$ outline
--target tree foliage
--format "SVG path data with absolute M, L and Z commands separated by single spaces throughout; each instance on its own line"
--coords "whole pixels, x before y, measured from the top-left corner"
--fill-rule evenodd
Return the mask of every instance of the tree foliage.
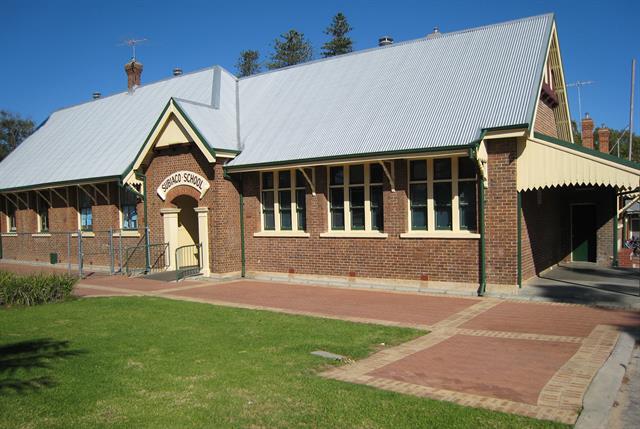
M 339 11 L 333 18 L 330 26 L 325 29 L 324 33 L 332 37 L 331 40 L 323 44 L 323 49 L 322 56 L 326 58 L 347 53 L 352 52 L 353 48 L 353 41 L 346 35 L 353 29 L 349 24 L 344 14 Z
M 305 38 L 304 34 L 292 29 L 282 35 L 274 41 L 274 51 L 271 55 L 271 61 L 267 67 L 272 70 L 297 64 L 308 61 L 312 58 L 312 47 L 310 42 Z
M 240 54 L 238 61 L 236 65 L 237 73 L 239 77 L 244 77 L 252 75 L 256 73 L 260 72 L 261 66 L 259 62 L 259 51 L 255 50 L 243 50 Z
M 35 128 L 35 125 L 33 121 L 29 119 L 24 119 L 18 114 L 3 110 L 0 110 L 0 160 L 2 160 L 33 132 Z

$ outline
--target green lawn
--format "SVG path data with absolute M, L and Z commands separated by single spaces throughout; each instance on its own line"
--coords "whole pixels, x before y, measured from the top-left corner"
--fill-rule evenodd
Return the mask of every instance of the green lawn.
M 0 427 L 48 428 L 113 427 L 149 428 L 232 427 L 449 427 L 467 428 L 530 427 L 558 427 L 562 425 L 398 394 L 321 378 L 315 373 L 327 365 L 327 361 L 309 354 L 313 350 L 324 349 L 358 359 L 370 354 L 380 343 L 397 344 L 422 333 L 412 330 L 220 307 L 155 298 L 97 298 L 26 308 L 0 309 Z

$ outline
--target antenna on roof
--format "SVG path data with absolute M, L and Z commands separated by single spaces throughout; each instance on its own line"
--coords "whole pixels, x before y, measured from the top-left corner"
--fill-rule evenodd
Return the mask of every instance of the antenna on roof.
M 595 83 L 595 81 L 577 81 L 566 85 L 568 86 L 566 87 L 576 87 L 578 91 L 579 113 L 579 119 L 577 122 L 578 126 L 580 126 L 580 120 L 582 119 L 581 98 L 581 88 L 584 86 L 590 85 Z
M 118 46 L 124 46 L 126 45 L 131 47 L 132 49 L 132 60 L 136 60 L 136 45 L 137 45 L 143 42 L 145 42 L 149 39 L 144 38 L 142 39 L 135 39 L 131 38 L 133 39 L 126 39 Z

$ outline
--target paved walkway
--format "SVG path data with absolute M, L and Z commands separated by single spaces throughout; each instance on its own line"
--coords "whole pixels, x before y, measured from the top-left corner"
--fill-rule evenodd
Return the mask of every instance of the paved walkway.
M 381 351 L 363 360 L 323 372 L 324 377 L 467 405 L 574 424 L 581 408 L 583 396 L 593 377 L 611 353 L 621 330 L 634 331 L 640 327 L 640 313 L 591 308 L 579 305 L 504 301 L 490 298 L 463 298 L 289 284 L 245 280 L 228 282 L 186 281 L 178 284 L 138 279 L 97 277 L 84 280 L 76 287 L 79 296 L 126 295 L 149 295 L 228 306 L 333 318 L 352 321 L 429 329 L 429 334 L 398 346 Z
M 625 330 L 638 337 L 640 313 L 594 308 L 571 304 L 508 301 L 492 298 L 456 297 L 290 284 L 248 280 L 220 282 L 190 280 L 177 283 L 121 277 L 92 276 L 78 283 L 75 294 L 85 297 L 130 295 L 155 296 L 227 306 L 330 318 L 352 321 L 423 329 L 431 332 L 399 346 L 382 350 L 363 360 L 326 371 L 322 375 L 329 378 L 478 407 L 574 424 L 582 405 L 582 398 L 592 379 L 611 353 L 621 330 Z
M 529 298 L 557 302 L 585 303 L 607 307 L 622 307 L 640 310 L 640 269 L 605 268 L 592 263 L 571 262 L 558 265 L 539 276 L 526 281 L 518 295 L 519 298 Z

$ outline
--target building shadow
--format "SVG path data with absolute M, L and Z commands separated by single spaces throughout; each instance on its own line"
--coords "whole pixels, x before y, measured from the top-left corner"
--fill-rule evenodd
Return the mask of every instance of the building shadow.
M 29 372 L 40 369 L 52 369 L 53 362 L 77 357 L 87 352 L 71 349 L 68 341 L 59 341 L 47 338 L 43 338 L 7 344 L 0 346 L 0 395 L 11 393 L 27 393 L 55 386 L 57 383 L 53 377 L 49 376 L 30 377 Z

